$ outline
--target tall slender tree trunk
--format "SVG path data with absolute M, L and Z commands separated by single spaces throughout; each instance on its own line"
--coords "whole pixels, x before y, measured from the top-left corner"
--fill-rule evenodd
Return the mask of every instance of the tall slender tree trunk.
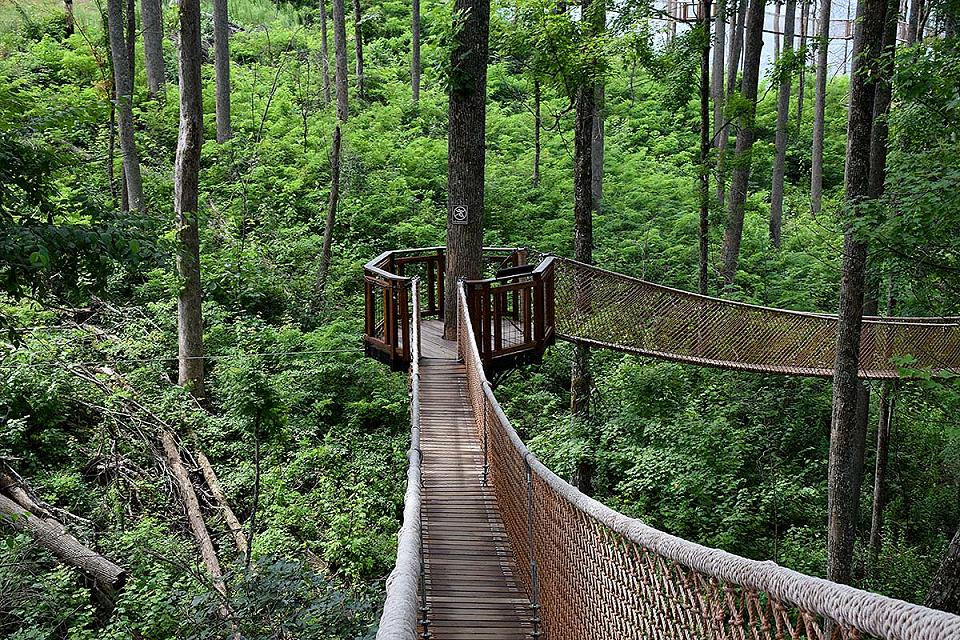
M 800 36 L 800 47 L 804 60 L 798 79 L 797 104 L 796 126 L 799 135 L 802 125 L 802 121 L 804 106 L 806 73 L 807 39 L 809 28 L 809 20 L 810 8 L 812 0 L 800 0 L 802 8 L 801 13 Z
M 365 85 L 363 53 L 362 16 L 360 0 L 352 0 L 353 11 L 354 33 L 355 63 L 357 98 L 362 101 L 365 96 Z
M 720 131 L 723 124 L 724 86 L 724 65 L 726 42 L 726 20 L 727 4 L 726 0 L 719 0 L 717 4 L 717 15 L 715 16 L 713 54 L 711 77 L 712 87 L 711 91 L 714 102 L 714 129 L 715 135 Z M 715 143 L 719 145 L 719 135 Z
M 706 296 L 708 287 L 708 248 L 709 226 L 710 182 L 709 155 L 711 146 L 710 129 L 710 95 L 711 91 L 710 80 L 710 37 L 711 19 L 710 15 L 712 0 L 700 0 L 699 7 L 702 35 L 700 82 L 700 162 L 698 179 L 699 187 L 698 269 L 698 291 Z
M 165 82 L 165 67 L 163 51 L 163 40 L 162 9 L 160 0 L 141 0 L 141 19 L 143 35 L 145 64 L 148 94 L 155 99 L 163 94 Z
M 887 500 L 887 472 L 889 460 L 889 447 L 894 403 L 892 394 L 891 383 L 887 381 L 883 383 L 880 396 L 877 435 L 873 498 L 871 514 L 870 547 L 870 565 L 872 573 L 876 566 L 882 544 L 884 520 L 884 511 Z
M 113 66 L 117 116 L 120 144 L 123 157 L 124 178 L 129 194 L 129 209 L 142 211 L 144 206 L 139 154 L 136 146 L 132 111 L 133 83 L 128 48 L 125 41 L 124 31 L 123 0 L 108 0 L 107 5 L 110 48 Z
M 319 0 L 321 27 L 321 51 L 322 73 L 323 98 L 325 104 L 331 103 L 331 91 L 329 58 L 326 0 Z
M 814 214 L 818 214 L 822 207 L 825 121 L 826 90 L 827 80 L 827 63 L 829 43 L 829 30 L 831 10 L 831 0 L 821 0 L 818 24 L 820 28 L 817 52 L 815 99 L 813 122 L 811 165 L 811 210 Z
M 592 211 L 596 214 L 600 214 L 602 210 L 602 204 L 604 169 L 605 107 L 605 87 L 602 79 L 594 85 L 593 119 L 591 139 L 591 203 Z M 606 0 L 591 0 L 591 10 L 596 17 L 592 18 L 594 34 L 600 34 L 605 30 L 606 24 L 605 18 Z
M 541 177 L 540 173 L 541 157 L 541 130 L 542 126 L 541 113 L 541 85 L 539 77 L 534 77 L 534 146 L 533 187 L 539 187 Z
M 909 13 L 907 35 L 907 46 L 911 46 L 917 42 L 919 33 L 919 28 L 921 20 L 921 16 L 924 10 L 924 0 L 912 0 Z
M 487 63 L 490 8 L 489 0 L 455 0 L 454 21 L 461 21 L 462 26 L 455 35 L 450 61 L 450 86 L 448 110 L 448 205 L 444 324 L 444 338 L 454 340 L 457 332 L 457 288 L 459 279 L 479 278 L 481 271 L 484 207 L 485 120 Z
M 222 143 L 232 138 L 231 107 L 230 57 L 229 48 L 229 25 L 227 0 L 213 0 L 214 18 L 214 32 L 216 91 L 216 135 L 218 143 Z
M 125 42 L 127 49 L 127 60 L 129 67 L 129 75 L 130 79 L 131 95 L 135 89 L 136 75 L 136 16 L 135 12 L 136 0 L 125 0 L 124 18 L 125 26 Z
M 771 245 L 780 249 L 782 224 L 784 192 L 785 165 L 788 136 L 788 126 L 792 77 L 791 73 L 784 73 L 778 88 L 778 99 L 775 143 L 776 149 L 773 172 L 771 195 L 771 204 L 769 230 Z M 796 8 L 796 0 L 786 0 L 785 22 L 783 46 L 784 55 L 788 55 L 793 48 L 794 27 Z
M 317 280 L 315 302 L 323 301 L 332 257 L 332 243 L 340 192 L 341 155 L 342 151 L 342 124 L 347 122 L 349 116 L 346 29 L 346 20 L 344 0 L 332 0 L 332 18 L 334 34 L 336 105 L 337 122 L 333 134 L 330 158 L 331 168 L 331 185 L 325 222 L 323 245 Z
M 933 580 L 924 602 L 926 606 L 960 615 L 960 529 L 959 527 L 947 549 L 941 564 Z
M 781 53 L 781 39 L 780 35 L 781 9 L 781 4 L 778 0 L 774 0 L 775 7 L 774 14 L 773 32 L 774 40 L 774 61 L 779 60 Z
M 65 36 L 68 37 L 72 36 L 75 30 L 75 21 L 73 0 L 64 0 L 65 18 Z
M 198 204 L 200 156 L 203 139 L 202 106 L 200 20 L 199 0 L 179 0 L 180 30 L 178 60 L 180 94 L 179 111 L 179 133 L 175 159 L 174 207 L 178 226 L 177 274 L 181 282 L 178 303 L 179 385 L 189 385 L 195 397 L 204 397 L 203 326 L 202 322 Z
M 730 98 L 736 90 L 738 73 L 740 66 L 740 60 L 743 47 L 743 36 L 748 0 L 736 0 L 736 18 L 730 22 L 729 49 L 727 65 L 726 98 Z M 729 140 L 728 130 L 724 130 L 719 137 L 717 173 L 717 198 L 722 206 L 725 200 L 726 176 L 726 157 Z
M 412 95 L 414 103 L 418 103 L 420 96 L 421 70 L 420 21 L 421 23 L 420 10 L 420 0 L 412 0 L 412 40 L 411 73 Z
M 744 214 L 748 182 L 751 169 L 751 154 L 756 135 L 755 122 L 760 60 L 763 43 L 764 0 L 751 0 L 747 18 L 742 93 L 749 106 L 740 119 L 740 129 L 737 136 L 735 152 L 737 163 L 732 175 L 728 207 L 728 218 L 724 236 L 722 273 L 725 285 L 732 284 L 736 274 L 743 228 Z
M 828 478 L 828 578 L 838 583 L 850 583 L 862 482 L 866 425 L 861 416 L 864 407 L 858 407 L 862 388 L 858 375 L 860 359 L 860 342 L 866 282 L 867 243 L 853 233 L 853 222 L 860 215 L 859 210 L 869 198 L 871 166 L 871 135 L 879 60 L 883 44 L 886 0 L 860 0 L 858 7 L 858 25 L 854 41 L 853 70 L 850 89 L 845 176 L 845 197 L 848 219 L 845 231 L 835 367 L 833 379 L 833 403 Z

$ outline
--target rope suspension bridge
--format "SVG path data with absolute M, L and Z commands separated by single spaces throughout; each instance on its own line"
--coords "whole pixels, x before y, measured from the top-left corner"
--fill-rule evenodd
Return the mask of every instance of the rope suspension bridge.
M 367 354 L 410 374 L 412 427 L 402 529 L 377 638 L 388 639 L 574 639 L 861 640 L 960 640 L 960 617 L 791 571 L 774 563 L 754 561 L 672 536 L 621 514 L 579 492 L 539 462 L 520 439 L 495 397 L 488 377 L 521 363 L 538 361 L 556 338 L 681 362 L 746 371 L 812 376 L 832 376 L 836 317 L 772 309 L 686 293 L 551 255 L 530 266 L 523 250 L 488 247 L 483 255 L 494 276 L 458 284 L 458 330 L 456 342 L 442 340 L 445 252 L 443 246 L 383 253 L 365 266 L 365 342 Z M 936 371 L 960 371 L 960 323 L 957 319 L 867 318 L 861 336 L 862 378 L 894 378 L 904 375 L 897 362 Z

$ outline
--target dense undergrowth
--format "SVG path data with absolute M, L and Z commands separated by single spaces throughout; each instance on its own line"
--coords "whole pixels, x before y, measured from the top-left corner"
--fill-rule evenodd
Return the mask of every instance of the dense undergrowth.
M 202 410 L 176 385 L 176 280 L 173 274 L 172 164 L 177 122 L 175 46 L 166 39 L 168 91 L 164 101 L 148 100 L 139 63 L 135 109 L 148 212 L 121 217 L 107 175 L 108 69 L 99 7 L 92 1 L 77 2 L 78 32 L 65 40 L 57 3 L 34 0 L 0 7 L 0 152 L 21 162 L 32 181 L 2 203 L 5 296 L 0 305 L 8 335 L 0 360 L 0 450 L 48 501 L 84 518 L 77 531 L 130 570 L 131 578 L 108 621 L 75 571 L 60 567 L 26 537 L 0 532 L 0 635 L 16 638 L 228 637 L 172 490 L 152 449 L 150 426 L 125 410 L 131 396 L 180 433 L 186 447 L 208 455 L 243 522 L 256 510 L 251 572 L 235 554 L 214 508 L 208 521 L 228 571 L 232 607 L 244 637 L 362 637 L 372 631 L 393 557 L 402 499 L 408 424 L 405 379 L 362 357 L 362 262 L 388 248 L 442 244 L 446 213 L 446 100 L 443 81 L 450 16 L 446 3 L 424 3 L 424 92 L 417 108 L 409 100 L 407 3 L 387 0 L 366 6 L 367 99 L 354 102 L 346 131 L 344 179 L 327 300 L 318 307 L 314 289 L 329 182 L 328 156 L 334 113 L 322 100 L 316 16 L 256 0 L 231 2 L 234 140 L 204 146 L 201 179 L 202 265 L 210 400 Z M 830 388 L 826 381 L 723 372 L 597 352 L 595 410 L 589 425 L 572 423 L 566 410 L 570 348 L 560 343 L 541 365 L 510 374 L 497 391 L 522 434 L 553 469 L 568 476 L 585 451 L 596 468 L 595 492 L 605 503 L 679 536 L 815 574 L 823 573 Z M 671 82 L 623 52 L 613 58 L 607 84 L 607 150 L 603 212 L 595 219 L 596 261 L 609 268 L 689 290 L 696 285 L 696 107 Z M 494 18 L 487 121 L 486 244 L 527 246 L 568 255 L 572 247 L 571 116 L 566 97 L 547 90 L 541 185 L 532 185 L 533 129 L 530 80 L 508 52 L 510 24 L 502 11 Z M 908 600 L 921 600 L 932 570 L 960 514 L 958 398 L 936 381 L 922 381 L 899 388 L 887 537 L 878 564 L 866 578 L 860 552 L 858 584 Z M 769 91 L 761 104 L 759 140 L 735 297 L 748 301 L 805 310 L 835 309 L 841 238 L 836 214 L 809 215 L 803 183 L 809 166 L 809 110 L 790 147 L 784 245 L 778 253 L 768 248 L 765 203 L 771 166 L 775 96 Z M 839 77 L 829 88 L 826 184 L 834 199 L 842 183 L 846 81 Z M 920 288 L 903 296 L 902 313 L 949 312 L 949 304 L 927 304 Z M 213 67 L 205 67 L 207 140 L 213 139 Z M 711 258 L 721 240 L 724 211 L 711 211 Z M 112 380 L 107 391 L 82 379 L 85 370 Z M 166 10 L 166 29 L 174 31 L 175 9 Z M 258 466 L 262 474 L 256 507 L 253 495 Z

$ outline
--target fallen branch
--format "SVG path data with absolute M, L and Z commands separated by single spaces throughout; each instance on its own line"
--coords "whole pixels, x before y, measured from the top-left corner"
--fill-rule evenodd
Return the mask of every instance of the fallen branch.
M 229 504 L 216 475 L 209 461 L 202 451 L 197 451 L 197 460 L 207 484 L 218 506 L 221 510 L 228 529 L 239 552 L 245 556 L 247 552 L 247 540 L 241 524 Z
M 42 518 L 33 514 L 8 496 L 0 493 L 0 520 L 17 531 L 28 533 L 42 546 L 64 562 L 79 569 L 91 577 L 104 592 L 110 595 L 114 594 L 122 588 L 127 578 L 126 570 L 87 547 L 66 531 L 62 524 L 50 518 Z

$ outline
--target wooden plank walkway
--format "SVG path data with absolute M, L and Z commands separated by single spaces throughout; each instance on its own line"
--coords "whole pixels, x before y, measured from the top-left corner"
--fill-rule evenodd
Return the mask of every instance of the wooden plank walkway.
M 423 498 L 422 513 L 427 602 L 429 607 L 430 633 L 436 640 L 517 640 L 531 637 L 529 600 L 515 579 L 516 569 L 492 491 L 482 483 L 483 453 L 477 438 L 473 410 L 467 398 L 465 367 L 456 360 L 456 343 L 441 340 L 442 324 L 436 321 L 421 322 L 423 356 L 420 369 L 421 435 Z

